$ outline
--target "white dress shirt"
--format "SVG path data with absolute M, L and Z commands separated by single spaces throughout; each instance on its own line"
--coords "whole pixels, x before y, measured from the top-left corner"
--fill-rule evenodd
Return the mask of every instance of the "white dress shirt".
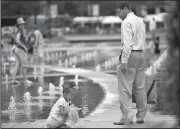
M 146 39 L 145 24 L 142 19 L 141 19 L 138 17 L 132 12 L 130 12 L 126 17 L 122 23 L 121 28 L 121 33 L 122 49 L 122 55 L 121 60 L 122 58 L 122 63 L 128 63 L 128 59 L 131 53 L 131 50 L 145 50 L 146 43 Z

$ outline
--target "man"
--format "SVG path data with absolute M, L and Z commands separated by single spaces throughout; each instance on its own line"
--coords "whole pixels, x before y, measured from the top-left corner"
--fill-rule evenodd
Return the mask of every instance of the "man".
M 146 44 L 145 25 L 142 20 L 133 13 L 129 4 L 127 3 L 122 3 L 116 10 L 117 15 L 123 20 L 121 26 L 121 33 L 122 49 L 119 62 L 117 68 L 118 88 L 119 90 L 120 108 L 122 112 L 122 117 L 119 122 L 114 122 L 114 124 L 119 125 L 133 123 L 132 102 L 132 90 L 134 93 L 134 97 L 135 95 L 137 109 L 136 122 L 138 123 L 142 123 L 144 122 L 143 118 L 145 117 L 147 110 L 147 96 L 145 88 L 145 73 L 146 63 L 144 53 Z
M 28 80 L 26 76 L 27 72 L 27 69 L 25 65 L 27 64 L 27 60 L 28 46 L 28 41 L 27 43 L 28 37 L 28 33 L 26 29 L 25 28 L 25 22 L 23 18 L 18 18 L 17 20 L 17 24 L 16 24 L 18 28 L 18 30 L 15 36 L 15 42 L 16 46 L 15 44 L 16 47 L 14 51 L 17 55 L 20 60 L 20 62 L 22 70 L 22 74 L 24 79 L 24 83 L 28 85 L 32 83 L 32 82 Z

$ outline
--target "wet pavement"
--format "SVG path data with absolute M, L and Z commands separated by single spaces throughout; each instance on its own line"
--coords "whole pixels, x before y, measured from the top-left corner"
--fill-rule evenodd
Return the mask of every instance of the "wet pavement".
M 136 118 L 134 117 L 134 124 L 130 125 L 113 125 L 113 121 L 115 121 L 119 120 L 122 115 L 119 107 L 118 94 L 117 80 L 115 75 L 106 74 L 102 72 L 93 72 L 93 71 L 76 68 L 59 68 L 48 66 L 45 67 L 48 69 L 74 74 L 78 74 L 83 77 L 93 80 L 95 82 L 100 84 L 103 89 L 105 93 L 105 97 L 103 101 L 98 105 L 96 109 L 87 116 L 85 118 L 81 118 L 78 123 L 80 128 L 138 128 L 143 128 L 162 127 L 166 127 L 164 128 L 172 127 L 176 122 L 175 116 L 165 115 L 158 115 L 152 114 L 148 112 L 145 118 L 145 123 L 143 124 L 139 124 L 135 123 Z M 19 128 L 23 127 L 30 128 L 41 128 L 43 127 L 45 123 L 45 119 L 43 120 L 38 120 L 30 122 L 10 123 L 2 123 L 2 128 Z M 135 117 L 136 111 L 136 109 L 132 109 Z

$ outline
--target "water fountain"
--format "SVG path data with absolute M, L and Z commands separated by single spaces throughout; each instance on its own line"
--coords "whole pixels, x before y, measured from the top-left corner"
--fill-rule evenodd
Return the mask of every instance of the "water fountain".
M 52 62 L 55 62 L 55 53 L 53 51 L 51 55 Z
M 72 57 L 70 57 L 69 60 L 69 64 L 67 65 L 71 66 L 72 64 Z
M 62 61 L 60 60 L 59 59 L 58 64 L 61 68 L 62 64 Z
M 93 51 L 92 54 L 93 57 L 96 57 L 97 53 L 96 51 Z
M 60 77 L 59 82 L 60 95 L 63 95 L 63 87 L 64 81 L 64 77 Z
M 76 74 L 74 79 L 75 85 L 75 89 L 79 89 L 78 82 L 79 84 L 78 74 Z
M 113 66 L 112 61 L 110 58 L 109 63 L 110 67 L 109 65 L 110 68 Z
M 56 62 L 58 59 L 58 51 L 57 53 L 56 51 L 55 56 Z
M 58 52 L 58 57 L 61 58 L 62 57 L 62 53 L 60 52 Z
M 49 62 L 50 60 L 50 53 L 48 51 L 47 54 L 46 61 Z
M 40 75 L 38 77 L 39 85 L 42 87 L 44 87 L 44 62 L 40 64 L 40 72 L 39 70 Z
M 35 65 L 33 69 L 34 69 L 33 75 L 35 80 L 37 77 L 37 67 Z
M 64 64 L 67 69 L 68 67 L 68 63 L 69 63 L 68 59 L 65 59 Z
M 43 89 L 44 88 L 40 87 L 39 86 L 38 91 L 39 96 L 42 96 L 42 93 Z
M 5 75 L 6 79 L 5 81 L 6 85 L 6 90 L 8 90 L 8 75 L 6 73 L 6 77 Z
M 100 71 L 100 66 L 99 63 L 96 67 L 96 71 Z
M 89 59 L 89 54 L 87 52 L 85 55 L 85 60 L 88 61 Z
M 8 108 L 9 118 L 11 120 L 15 120 L 16 106 L 15 100 L 13 96 L 11 96 L 10 101 Z
M 92 60 L 92 52 L 90 52 L 89 55 L 89 59 Z
M 84 54 L 81 54 L 81 62 L 84 62 L 85 61 L 85 57 Z
M 77 56 L 76 54 L 73 58 L 73 63 L 76 65 L 78 61 L 77 60 Z
M 28 120 L 31 119 L 31 107 L 32 103 L 30 103 L 30 101 L 31 97 L 29 92 L 27 92 L 24 94 L 25 96 L 26 101 L 25 99 L 26 102 L 24 104 L 24 109 L 25 115 L 26 115 Z
M 37 99 L 39 100 L 38 104 L 39 110 L 41 113 L 43 110 L 43 105 L 44 107 L 43 100 L 42 98 Z
M 29 92 L 25 92 L 24 97 L 23 95 L 24 101 L 28 103 L 31 99 L 31 96 Z
M 63 85 L 64 83 L 64 77 L 60 77 L 60 80 L 59 85 Z
M 5 75 L 6 73 L 6 64 L 3 64 L 3 69 Z
M 104 67 L 105 65 L 105 70 L 109 69 L 108 68 L 107 60 L 106 62 L 105 60 Z
M 55 86 L 51 83 L 49 83 L 49 89 L 50 91 L 54 91 L 55 90 Z

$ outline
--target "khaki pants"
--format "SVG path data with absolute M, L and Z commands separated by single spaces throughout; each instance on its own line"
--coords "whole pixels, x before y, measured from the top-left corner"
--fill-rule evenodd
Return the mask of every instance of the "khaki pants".
M 118 87 L 119 92 L 120 108 L 124 117 L 125 117 L 130 114 L 132 115 L 132 90 L 134 90 L 135 100 L 136 98 L 136 104 L 138 112 L 140 118 L 144 118 L 146 114 L 147 108 L 147 95 L 145 87 L 145 76 L 146 62 L 144 54 L 144 52 L 132 51 L 129 58 L 127 65 L 127 71 L 124 75 L 121 71 L 121 63 L 117 69 Z

